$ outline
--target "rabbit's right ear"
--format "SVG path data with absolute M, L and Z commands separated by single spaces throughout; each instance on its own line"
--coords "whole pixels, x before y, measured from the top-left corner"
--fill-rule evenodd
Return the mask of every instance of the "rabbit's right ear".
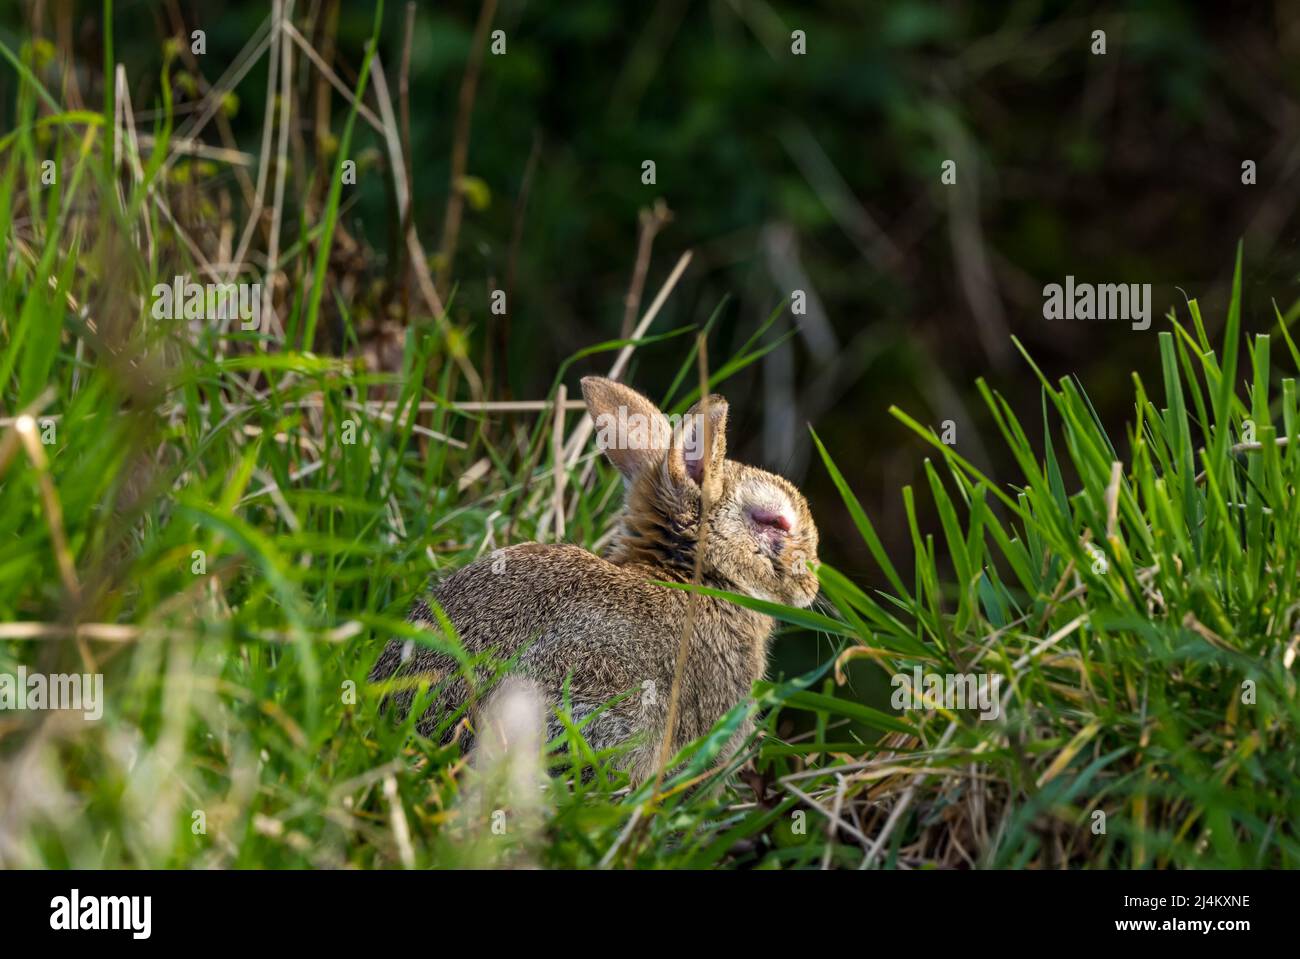
M 652 401 L 623 384 L 599 376 L 587 376 L 580 381 L 586 405 L 595 425 L 598 446 L 629 484 L 644 471 L 659 464 L 672 444 L 671 428 L 668 420 Z

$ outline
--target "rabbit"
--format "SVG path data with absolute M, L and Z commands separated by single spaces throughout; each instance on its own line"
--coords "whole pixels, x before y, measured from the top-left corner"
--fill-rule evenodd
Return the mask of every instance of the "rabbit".
M 667 726 L 671 686 L 692 594 L 654 581 L 690 582 L 694 580 L 702 504 L 709 504 L 700 573 L 703 585 L 802 608 L 812 605 L 819 590 L 815 569 L 818 533 L 804 496 L 785 478 L 725 458 L 728 403 L 714 394 L 691 407 L 677 431 L 652 401 L 624 384 L 590 375 L 580 382 L 602 452 L 623 477 L 625 503 L 614 535 L 603 558 L 575 545 L 526 543 L 502 549 L 454 572 L 432 591 L 471 656 L 492 649 L 501 661 L 519 654 L 513 669 L 535 683 L 552 710 L 560 704 L 567 678 L 572 719 L 578 723 L 612 698 L 633 691 L 590 721 L 581 731 L 594 750 L 632 743 L 617 761 L 636 785 L 654 775 Z M 671 753 L 704 734 L 730 709 L 750 696 L 753 683 L 765 674 L 773 618 L 722 599 L 696 594 L 693 629 L 682 677 Z M 431 687 L 448 678 L 416 728 L 425 735 L 473 696 L 449 656 L 408 641 L 390 640 L 372 670 L 371 681 L 429 674 Z M 409 617 L 413 623 L 438 629 L 428 603 L 418 601 Z M 413 694 L 409 689 L 390 696 L 400 712 L 408 710 Z M 727 751 L 737 748 L 752 731 L 752 719 L 734 735 Z M 547 738 L 560 734 L 564 725 L 553 717 L 548 723 Z M 471 727 L 480 707 L 471 702 Z M 620 435 L 615 424 L 632 424 Z

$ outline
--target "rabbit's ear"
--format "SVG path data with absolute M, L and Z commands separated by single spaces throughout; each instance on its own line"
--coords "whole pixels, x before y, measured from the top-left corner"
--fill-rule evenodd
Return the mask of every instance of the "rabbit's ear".
M 668 420 L 652 401 L 623 384 L 599 376 L 587 376 L 580 381 L 586 405 L 595 425 L 598 447 L 630 484 L 645 470 L 660 463 L 671 445 L 671 430 Z
M 670 469 L 676 477 L 689 479 L 698 485 L 708 484 L 710 495 L 716 497 L 720 492 L 723 465 L 726 453 L 726 430 L 728 414 L 728 403 L 721 395 L 711 394 L 692 406 L 683 417 L 670 460 Z

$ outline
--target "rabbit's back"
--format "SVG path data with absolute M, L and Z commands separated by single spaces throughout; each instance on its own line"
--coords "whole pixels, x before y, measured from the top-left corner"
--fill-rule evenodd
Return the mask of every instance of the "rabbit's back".
M 576 546 L 527 543 L 494 552 L 452 574 L 433 590 L 433 596 L 456 629 L 463 647 L 472 655 L 491 650 L 499 660 L 519 654 L 517 670 L 537 680 L 552 705 L 558 705 L 567 680 L 572 714 L 577 721 L 615 696 L 633 691 L 582 731 L 594 748 L 606 748 L 638 731 L 654 735 L 664 725 L 679 643 L 685 626 L 688 593 L 653 583 L 654 570 L 614 564 Z M 703 733 L 724 712 L 747 695 L 754 680 L 762 677 L 769 620 L 730 604 L 701 597 L 696 614 L 691 649 L 683 675 L 680 715 L 675 740 L 681 744 Z M 378 681 L 398 673 L 453 677 L 457 669 L 450 657 L 424 646 L 410 646 L 397 640 L 390 642 L 371 674 Z M 426 735 L 471 696 L 462 678 L 452 678 L 417 726 Z M 437 629 L 437 619 L 422 601 L 412 610 L 411 621 Z M 401 711 L 409 707 L 411 692 L 393 696 Z M 561 729 L 554 721 L 549 735 Z
M 518 669 L 539 680 L 554 702 L 566 676 L 575 702 L 603 701 L 648 682 L 655 689 L 673 669 L 672 624 L 682 621 L 683 594 L 651 583 L 576 546 L 527 543 L 494 552 L 452 574 L 435 587 L 431 594 L 455 628 L 464 649 L 472 655 L 488 652 L 501 661 L 519 654 Z M 434 649 L 393 639 L 389 643 L 370 674 L 375 681 L 401 674 L 447 677 L 457 672 L 454 661 Z M 462 679 L 454 679 L 418 725 L 427 734 L 446 713 L 461 706 L 470 693 Z M 437 619 L 426 602 L 419 601 L 410 615 L 411 622 L 437 630 Z M 408 692 L 394 695 L 395 704 L 404 711 L 412 695 Z

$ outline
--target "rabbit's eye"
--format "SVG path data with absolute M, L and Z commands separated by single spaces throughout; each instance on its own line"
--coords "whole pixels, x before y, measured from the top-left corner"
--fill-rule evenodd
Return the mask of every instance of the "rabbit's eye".
M 756 509 L 750 509 L 749 514 L 750 518 L 756 525 L 786 532 L 790 531 L 793 525 L 791 517 L 786 513 L 774 510 Z

